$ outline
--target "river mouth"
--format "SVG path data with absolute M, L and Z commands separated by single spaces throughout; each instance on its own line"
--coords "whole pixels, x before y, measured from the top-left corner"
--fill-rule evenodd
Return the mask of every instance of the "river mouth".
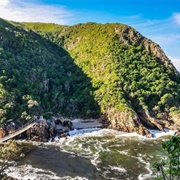
M 66 138 L 61 138 L 58 142 L 42 144 L 17 162 L 17 166 L 7 173 L 20 180 L 38 180 L 53 179 L 71 179 L 106 180 L 112 179 L 113 180 L 128 180 L 140 179 L 138 180 L 152 179 L 153 175 L 153 172 L 150 165 L 159 158 L 159 153 L 162 149 L 161 142 L 168 138 L 164 137 L 156 139 L 148 139 L 132 134 L 129 136 L 113 130 L 100 129 L 95 131 L 87 133 L 76 135 Z

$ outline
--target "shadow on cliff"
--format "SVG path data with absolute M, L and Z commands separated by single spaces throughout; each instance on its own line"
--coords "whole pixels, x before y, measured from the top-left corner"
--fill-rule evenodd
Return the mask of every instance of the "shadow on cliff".
M 35 35 L 43 41 L 43 43 L 51 44 L 52 49 L 48 48 L 53 54 L 55 50 L 57 58 L 55 63 L 59 64 L 59 66 L 52 66 L 53 71 L 57 71 L 57 72 L 49 81 L 48 85 L 49 93 L 51 93 L 54 91 L 54 87 L 57 87 L 60 91 L 56 93 L 54 93 L 54 99 L 56 95 L 56 101 L 55 99 L 54 104 L 52 104 L 53 108 L 49 109 L 51 110 L 55 113 L 59 113 L 65 116 L 73 118 L 77 117 L 86 118 L 98 118 L 100 115 L 100 108 L 94 98 L 93 94 L 94 88 L 92 87 L 91 80 L 83 71 L 83 70 L 76 65 L 70 55 L 66 50 L 52 42 L 48 40 L 37 34 Z M 49 100 L 51 99 L 50 97 Z
M 3 59 L 1 69 L 5 69 L 6 71 L 7 78 L 16 77 L 10 82 L 1 82 L 9 93 L 14 93 L 16 98 L 16 106 L 12 111 L 16 112 L 16 117 L 15 117 L 15 113 L 9 113 L 8 119 L 10 118 L 19 118 L 22 112 L 27 110 L 27 113 L 32 114 L 43 115 L 49 112 L 52 114 L 59 114 L 67 117 L 98 118 L 100 115 L 100 109 L 97 103 L 94 99 L 93 92 L 94 90 L 91 83 L 91 79 L 76 65 L 70 55 L 66 50 L 32 31 L 25 29 L 18 23 L 15 25 L 1 19 L 0 20 L 0 27 L 2 30 L 0 34 L 3 38 L 0 46 L 2 46 L 4 54 L 9 56 L 8 62 L 11 66 L 7 68 L 5 63 L 6 59 L 1 55 Z M 23 97 L 25 95 L 29 95 L 35 99 L 32 100 L 37 100 L 39 104 L 39 108 L 28 110 L 27 105 L 25 108 Z M 17 32 L 22 35 L 23 39 L 20 37 L 17 38 Z M 21 106 L 21 108 L 16 107 Z

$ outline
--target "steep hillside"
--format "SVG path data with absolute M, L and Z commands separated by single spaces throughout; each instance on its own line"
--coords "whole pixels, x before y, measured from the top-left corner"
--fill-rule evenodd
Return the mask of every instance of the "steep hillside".
M 130 132 L 135 131 L 139 132 L 141 134 L 148 133 L 144 127 L 155 128 L 162 130 L 165 127 L 172 127 L 172 125 L 179 126 L 179 121 L 180 85 L 179 86 L 180 78 L 179 74 L 176 70 L 161 48 L 155 43 L 143 36 L 131 27 L 121 24 L 100 24 L 92 23 L 80 24 L 73 26 L 56 29 L 57 30 L 52 31 L 47 28 L 43 28 L 43 26 L 35 23 L 36 24 L 24 24 L 28 27 L 34 30 L 45 37 L 47 39 L 66 49 L 70 54 L 74 61 L 91 80 L 92 85 L 95 89 L 93 94 L 101 109 L 102 116 L 107 126 L 112 128 Z
M 49 112 L 62 114 L 67 116 L 95 117 L 101 116 L 104 122 L 105 126 L 115 129 L 131 132 L 135 131 L 141 134 L 148 134 L 148 130 L 144 127 L 162 129 L 165 127 L 172 128 L 177 128 L 180 124 L 179 118 L 180 90 L 180 78 L 179 74 L 159 46 L 150 40 L 144 37 L 131 27 L 121 24 L 99 24 L 93 23 L 79 24 L 72 26 L 60 26 L 55 24 L 33 23 L 8 23 L 1 20 L 0 33 L 2 52 L 0 55 L 1 61 L 1 87 L 2 91 L 1 96 L 5 99 L 1 101 L 1 117 L 6 119 L 23 117 L 24 114 L 45 114 Z M 15 107 L 18 109 L 16 116 L 8 111 L 13 112 Z M 10 101 L 16 104 L 7 106 Z
M 0 22 L 0 97 L 0 122 L 5 122 L 11 119 L 18 120 L 22 122 L 31 118 L 35 115 L 42 115 L 46 116 L 58 113 L 65 116 L 95 117 L 99 116 L 99 109 L 97 104 L 91 94 L 93 90 L 90 80 L 82 71 L 80 68 L 75 65 L 68 52 L 26 28 L 24 29 L 18 24 L 11 24 L 1 19 Z M 84 100 L 88 98 L 88 101 Z

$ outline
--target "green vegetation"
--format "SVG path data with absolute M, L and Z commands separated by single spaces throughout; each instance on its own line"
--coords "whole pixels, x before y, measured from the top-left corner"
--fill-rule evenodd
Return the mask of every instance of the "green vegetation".
M 84 118 L 97 117 L 101 115 L 106 125 L 112 128 L 129 132 L 135 131 L 141 134 L 146 134 L 149 132 L 143 127 L 156 128 L 161 130 L 165 127 L 175 126 L 180 125 L 179 116 L 180 92 L 180 78 L 179 74 L 159 46 L 151 41 L 145 38 L 132 28 L 122 24 L 99 24 L 93 23 L 79 24 L 72 26 L 60 26 L 55 24 L 35 23 L 17 23 L 0 20 L 0 68 L 0 89 L 1 87 L 0 116 L 1 122 L 5 122 L 9 119 L 14 119 L 22 121 L 30 119 L 35 115 L 46 114 L 50 113 L 54 114 L 58 113 L 64 116 L 71 117 L 80 117 Z
M 153 169 L 154 167 L 157 171 L 157 177 L 154 179 L 159 180 L 176 180 L 180 179 L 180 136 L 172 136 L 170 139 L 162 144 L 163 149 L 165 152 L 165 154 L 161 161 L 157 162 L 153 164 Z
M 59 113 L 65 116 L 96 117 L 98 114 L 98 107 L 91 94 L 92 88 L 89 80 L 79 67 L 76 66 L 73 61 L 68 52 L 33 32 L 18 26 L 13 26 L 1 19 L 0 26 L 0 39 L 1 37 L 0 47 L 1 51 L 0 56 L 0 86 L 1 90 L 0 95 L 1 99 L 0 104 L 0 122 L 3 123 L 10 119 L 23 121 L 31 119 L 35 115 L 45 114 L 51 112 L 51 114 Z

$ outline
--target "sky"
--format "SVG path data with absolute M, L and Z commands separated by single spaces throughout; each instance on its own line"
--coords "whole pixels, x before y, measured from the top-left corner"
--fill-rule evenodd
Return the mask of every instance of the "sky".
M 11 20 L 19 22 L 49 22 L 64 25 L 72 25 L 80 23 L 90 22 L 103 23 L 122 23 L 131 26 L 141 33 L 144 36 L 159 44 L 162 49 L 172 62 L 178 71 L 180 71 L 180 0 L 0 0 L 0 17 L 7 20 Z

